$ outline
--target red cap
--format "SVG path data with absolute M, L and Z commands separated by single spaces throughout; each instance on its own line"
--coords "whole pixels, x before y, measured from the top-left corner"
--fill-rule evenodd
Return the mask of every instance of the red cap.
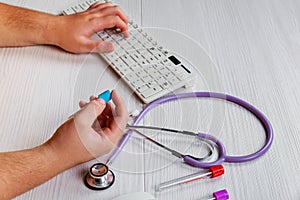
M 224 167 L 221 165 L 215 165 L 217 166 L 213 166 L 209 168 L 209 169 L 212 174 L 211 176 L 212 178 L 220 176 L 224 174 Z

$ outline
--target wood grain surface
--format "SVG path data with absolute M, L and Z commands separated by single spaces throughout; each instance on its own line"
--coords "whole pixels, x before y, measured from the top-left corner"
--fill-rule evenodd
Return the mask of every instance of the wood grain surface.
M 300 148 L 300 67 L 300 2 L 296 0 L 223 0 L 116 0 L 123 10 L 139 24 L 153 32 L 157 40 L 173 51 L 180 54 L 192 64 L 194 71 L 198 74 L 195 86 L 185 91 L 210 91 L 227 93 L 241 98 L 254 105 L 266 115 L 273 125 L 275 137 L 271 149 L 261 158 L 247 163 L 235 164 L 224 163 L 226 172 L 223 177 L 198 181 L 157 192 L 154 188 L 160 183 L 202 170 L 185 165 L 179 160 L 172 158 L 169 154 L 136 136 L 130 140 L 124 150 L 110 167 L 116 174 L 115 186 L 105 191 L 91 191 L 84 186 L 82 180 L 88 168 L 95 160 L 70 169 L 15 199 L 111 199 L 124 194 L 142 191 L 148 192 L 162 200 L 189 199 L 193 200 L 206 199 L 216 190 L 226 188 L 230 194 L 230 199 L 241 200 L 265 200 L 300 199 L 300 160 L 299 156 Z M 87 100 L 89 96 L 107 89 L 116 88 L 125 100 L 129 111 L 136 109 L 141 110 L 142 104 L 98 55 L 92 54 L 73 55 L 55 47 L 41 45 L 32 47 L 16 48 L 0 48 L 0 151 L 10 151 L 33 147 L 47 140 L 67 117 L 78 109 L 79 99 Z M 265 143 L 265 133 L 260 123 L 248 112 L 234 105 L 221 101 L 202 99 L 192 99 L 165 104 L 154 109 L 145 118 L 141 124 L 179 128 L 209 133 L 224 141 L 228 155 L 244 155 L 258 150 Z M 0 0 L 7 3 L 55 14 L 81 1 L 74 0 L 66 1 L 52 0 L 18 0 L 11 2 L 7 0 Z M 191 143 L 199 146 L 194 138 L 183 138 L 162 133 L 157 136 L 150 132 L 153 137 L 179 150 L 186 151 Z M 97 161 L 106 161 L 104 156 Z

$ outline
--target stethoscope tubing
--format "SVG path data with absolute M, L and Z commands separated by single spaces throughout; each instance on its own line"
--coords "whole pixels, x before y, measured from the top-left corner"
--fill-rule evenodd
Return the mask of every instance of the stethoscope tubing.
M 171 153 L 173 155 L 179 158 L 183 158 L 188 157 L 192 159 L 197 161 L 202 160 L 208 160 L 212 157 L 214 156 L 215 150 L 215 145 L 209 139 L 205 139 L 202 134 L 189 131 L 182 131 L 175 129 L 159 127 L 151 126 L 139 126 L 127 125 L 126 129 L 129 129 L 134 131 L 141 136 L 147 140 Z M 193 156 L 188 154 L 184 154 L 177 151 L 168 147 L 165 145 L 147 136 L 139 131 L 139 129 L 157 130 L 169 132 L 178 134 L 182 134 L 186 136 L 190 136 L 198 138 L 202 143 L 206 145 L 209 150 L 208 154 L 205 156 L 201 158 Z
M 183 158 L 184 162 L 192 166 L 200 168 L 208 168 L 212 166 L 219 165 L 225 161 L 226 156 L 226 152 L 225 147 L 222 142 L 213 136 L 208 134 L 201 133 L 197 133 L 200 138 L 204 138 L 213 142 L 217 145 L 218 152 L 219 156 L 217 160 L 212 162 L 205 162 L 197 161 L 188 156 L 186 156 Z
M 219 156 L 217 160 L 213 162 L 207 162 L 195 161 L 188 157 L 184 157 L 185 162 L 192 165 L 196 167 L 205 168 L 220 164 L 223 162 L 232 162 L 230 163 L 247 162 L 253 160 L 261 156 L 267 152 L 271 146 L 273 141 L 274 136 L 272 126 L 266 116 L 256 108 L 250 104 L 243 100 L 233 96 L 226 94 L 211 92 L 194 92 L 188 93 L 177 94 L 169 96 L 164 97 L 154 101 L 146 106 L 139 114 L 136 118 L 132 125 L 137 125 L 142 119 L 150 110 L 158 105 L 171 101 L 181 99 L 196 97 L 204 97 L 220 99 L 232 102 L 244 108 L 256 116 L 262 124 L 266 132 L 266 141 L 263 147 L 256 152 L 248 155 L 240 156 L 230 156 L 226 155 L 225 147 L 222 142 L 213 136 L 208 134 L 198 133 L 200 138 L 201 137 L 208 139 L 214 142 L 218 146 Z M 106 163 L 108 164 L 113 161 L 123 148 L 132 134 L 131 129 L 125 133 L 119 142 L 117 148 L 113 152 Z

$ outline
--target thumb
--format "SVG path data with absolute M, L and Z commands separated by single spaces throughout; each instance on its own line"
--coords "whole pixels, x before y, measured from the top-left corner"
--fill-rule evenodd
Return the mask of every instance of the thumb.
M 89 46 L 91 47 L 91 52 L 101 53 L 105 53 L 112 52 L 114 49 L 114 47 L 112 43 L 110 42 L 99 40 L 90 40 L 88 45 Z
M 102 99 L 100 98 L 90 102 L 81 109 L 75 116 L 77 122 L 82 122 L 80 123 L 86 126 L 87 125 L 91 126 L 99 115 L 102 113 L 106 106 L 106 102 Z

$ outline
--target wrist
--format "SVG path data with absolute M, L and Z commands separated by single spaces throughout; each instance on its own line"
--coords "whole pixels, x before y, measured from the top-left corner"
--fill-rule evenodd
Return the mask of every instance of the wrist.
M 50 15 L 48 19 L 46 20 L 45 21 L 45 28 L 43 29 L 41 37 L 42 40 L 43 41 L 39 43 L 45 44 L 59 46 L 59 37 L 61 33 L 62 31 L 63 33 L 63 23 L 61 19 L 62 16 L 60 16 Z
M 50 141 L 47 141 L 47 142 L 38 147 L 40 151 L 43 154 L 46 161 L 51 167 L 53 171 L 56 171 L 56 173 L 59 173 L 72 167 L 76 165 L 76 164 L 72 162 L 72 160 L 70 156 L 66 155 L 64 149 L 58 148 L 57 147 L 55 144 Z
M 63 161 L 62 170 L 70 168 L 87 161 L 93 159 L 93 157 L 82 142 L 82 138 L 78 134 L 75 124 L 74 120 L 75 119 L 71 118 L 58 128 L 54 134 L 43 146 L 48 153 L 49 157 L 58 163 Z

